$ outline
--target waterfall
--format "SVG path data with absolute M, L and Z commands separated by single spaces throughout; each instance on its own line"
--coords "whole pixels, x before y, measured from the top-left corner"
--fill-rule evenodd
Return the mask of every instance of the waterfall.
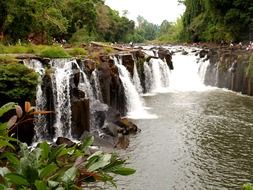
M 144 68 L 145 84 L 145 88 L 146 92 L 150 92 L 151 90 L 153 78 L 152 77 L 152 72 L 150 67 L 147 62 L 144 62 Z
M 200 75 L 205 76 L 204 75 L 206 65 L 207 67 L 208 62 L 204 63 L 201 63 L 205 65 L 199 65 L 197 62 L 197 57 L 193 54 L 195 53 L 190 53 L 187 55 L 182 55 L 181 52 L 174 54 L 173 57 L 172 57 L 175 69 L 171 72 L 170 79 L 170 83 L 169 87 L 170 91 L 176 91 L 174 92 L 183 91 L 202 91 L 207 89 L 208 87 L 205 86 L 201 80 L 200 76 L 199 77 L 198 71 L 202 73 Z
M 38 80 L 38 84 L 36 88 L 36 102 L 35 100 L 36 105 L 36 109 L 37 111 L 41 111 L 46 110 L 46 105 L 47 101 L 43 93 L 42 88 L 42 78 L 44 77 L 45 73 L 45 69 L 44 69 L 42 64 L 40 61 L 33 59 L 31 60 L 25 60 L 25 65 L 30 68 L 34 70 L 39 74 Z M 47 126 L 46 116 L 44 115 L 38 114 L 40 115 L 37 115 L 35 120 L 34 121 L 34 126 L 35 134 L 34 141 L 36 141 L 41 140 L 47 136 L 47 131 L 46 124 Z
M 198 73 L 201 79 L 202 83 L 204 83 L 205 79 L 206 72 L 208 67 L 210 63 L 210 61 L 209 60 L 203 61 L 205 60 L 200 60 L 199 64 Z
M 84 92 L 87 99 L 91 99 L 89 100 L 94 101 L 96 99 L 94 95 L 93 90 L 91 86 L 90 82 L 87 77 L 83 70 L 80 67 L 76 61 L 75 59 L 73 62 L 73 63 L 78 69 L 80 72 L 80 79 L 78 87 L 79 89 L 80 90 Z
M 143 93 L 143 91 L 140 80 L 139 75 L 137 69 L 136 63 L 134 60 L 134 64 L 133 77 L 133 84 L 135 85 L 136 89 L 138 92 L 139 93 Z
M 169 80 L 170 70 L 167 63 L 165 59 L 163 60 L 165 61 L 160 60 L 160 70 L 162 77 L 161 76 L 162 83 L 162 87 L 167 88 L 169 87 Z
M 153 57 L 150 61 L 152 75 L 151 90 L 153 92 L 164 92 L 169 86 L 169 79 L 170 71 L 166 62 L 167 61 L 163 61 L 160 59 L 153 59 Z M 148 70 L 147 67 L 146 70 Z
M 122 63 L 122 59 L 120 56 L 119 61 L 115 56 L 114 58 L 114 62 L 117 67 L 119 72 L 119 76 L 123 85 L 124 89 L 127 106 L 128 117 L 135 118 L 146 117 L 147 113 L 144 109 L 144 104 L 143 100 L 138 93 L 135 87 L 130 78 L 130 74 L 123 64 Z
M 98 76 L 98 72 L 96 68 L 92 73 L 91 76 L 91 80 L 93 84 L 94 88 L 94 90 L 95 98 L 101 102 L 103 102 L 102 94 L 101 93 L 101 89 L 100 82 Z
M 52 79 L 53 88 L 54 104 L 56 115 L 56 122 L 54 125 L 56 134 L 54 135 L 57 137 L 63 136 L 66 137 L 71 138 L 71 111 L 70 90 L 70 78 L 72 74 L 72 61 L 68 60 L 52 60 L 50 63 L 52 68 L 54 69 L 54 73 Z

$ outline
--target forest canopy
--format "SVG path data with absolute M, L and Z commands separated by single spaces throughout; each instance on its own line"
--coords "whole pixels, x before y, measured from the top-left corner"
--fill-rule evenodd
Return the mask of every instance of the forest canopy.
M 61 41 L 63 39 L 70 43 L 75 44 L 85 43 L 91 41 L 101 41 L 122 43 L 152 41 L 154 40 L 165 43 L 178 42 L 197 42 L 204 41 L 208 42 L 235 41 L 248 41 L 253 40 L 253 0 L 179 0 L 179 2 L 185 5 L 186 9 L 182 17 L 175 22 L 171 22 L 164 20 L 160 26 L 149 22 L 141 16 L 138 17 L 136 22 L 127 18 L 127 13 L 122 15 L 105 4 L 104 0 L 9 0 L 7 1 L 0 1 L 0 40 L 5 43 L 28 42 L 32 42 L 38 44 L 49 44 L 54 41 Z
M 235 41 L 252 40 L 253 36 L 253 0 L 179 0 L 186 6 L 186 10 L 182 18 L 183 26 L 183 30 L 181 34 L 181 39 L 188 41 L 192 41 L 196 42 L 201 41 L 217 42 L 224 41 Z

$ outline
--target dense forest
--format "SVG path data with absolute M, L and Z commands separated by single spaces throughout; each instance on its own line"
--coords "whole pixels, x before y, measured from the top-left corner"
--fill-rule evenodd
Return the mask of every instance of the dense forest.
M 224 41 L 245 41 L 253 39 L 253 0 L 181 0 L 180 2 L 186 6 L 186 10 L 182 18 L 183 30 L 180 35 L 181 40 L 192 41 L 196 42 L 201 41 L 217 42 Z
M 0 1 L 0 30 L 1 38 L 4 38 L 4 41 L 13 42 L 17 42 L 18 40 L 25 41 L 32 41 L 38 43 L 47 43 L 55 39 L 57 40 L 62 39 L 68 40 L 73 43 L 83 41 L 88 41 L 93 40 L 119 42 L 127 41 L 134 33 L 135 23 L 123 16 L 120 16 L 118 12 L 105 5 L 103 0 L 10 0 L 6 1 Z
M 186 6 L 186 10 L 182 17 L 173 23 L 164 20 L 160 26 L 149 22 L 141 16 L 137 17 L 137 22 L 127 19 L 127 13 L 122 15 L 105 4 L 104 0 L 9 0 L 7 1 L 0 1 L 0 40 L 6 43 L 16 43 L 17 41 L 28 42 L 28 41 L 39 44 L 44 43 L 50 44 L 53 40 L 60 41 L 63 39 L 72 44 L 79 43 L 88 42 L 92 40 L 98 41 L 117 42 L 141 42 L 154 40 L 165 43 L 172 42 L 197 42 L 201 41 L 214 42 L 227 41 L 225 42 L 236 41 L 248 41 L 253 39 L 253 0 L 180 0 L 178 1 Z

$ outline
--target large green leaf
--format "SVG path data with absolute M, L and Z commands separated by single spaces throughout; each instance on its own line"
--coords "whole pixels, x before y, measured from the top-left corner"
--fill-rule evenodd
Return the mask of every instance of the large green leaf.
M 15 105 L 17 105 L 17 104 L 13 102 L 9 102 L 11 103 L 8 103 L 4 105 L 0 108 L 0 117 L 2 117 L 4 113 L 5 113 L 13 109 L 15 109 Z
M 62 181 L 66 183 L 68 183 L 73 182 L 77 174 L 77 169 L 76 167 L 72 167 L 68 169 L 61 178 Z
M 131 168 L 122 167 L 118 167 L 117 169 L 110 171 L 116 174 L 123 175 L 125 176 L 134 174 L 134 173 L 137 171 Z
M 29 186 L 29 184 L 25 177 L 19 174 L 15 173 L 8 173 L 3 177 L 7 178 L 8 181 L 16 185 L 20 185 Z
M 44 181 L 40 181 L 36 180 L 35 182 L 35 186 L 37 190 L 47 190 L 47 186 L 45 182 Z
M 49 157 L 49 153 L 51 150 L 51 149 L 50 145 L 46 142 L 43 142 L 39 144 L 39 148 L 40 148 L 42 152 L 41 153 L 41 159 L 43 160 L 47 160 Z
M 94 163 L 87 168 L 88 171 L 91 172 L 104 167 L 109 164 L 110 164 L 111 156 L 111 154 L 105 154 L 103 155 L 99 158 L 97 162 Z
M 53 174 L 58 168 L 56 164 L 52 163 L 48 165 L 40 171 L 40 178 L 46 178 Z
M 0 131 L 6 131 L 8 127 L 7 125 L 7 121 L 6 123 L 0 123 Z
M 51 188 L 56 188 L 60 183 L 57 181 L 53 181 L 49 180 L 48 182 L 48 186 Z
M 9 152 L 5 152 L 0 156 L 1 160 L 3 158 L 7 158 L 8 161 L 13 165 L 19 165 L 20 164 L 19 160 L 16 156 L 16 154 Z
M 81 146 L 81 150 L 84 150 L 85 151 L 88 147 L 92 145 L 94 141 L 94 137 L 92 136 L 88 136 L 90 137 L 85 138 Z
M 53 149 L 52 150 L 49 155 L 49 158 L 50 162 L 56 160 L 58 156 L 59 158 L 60 154 L 61 156 L 63 152 L 65 153 L 66 152 L 65 149 L 66 149 L 65 146 L 67 145 L 61 145 Z
M 0 136 L 0 149 L 6 146 L 8 146 L 12 148 L 13 149 L 15 149 L 15 147 L 11 144 L 7 141 L 9 140 L 3 140 Z

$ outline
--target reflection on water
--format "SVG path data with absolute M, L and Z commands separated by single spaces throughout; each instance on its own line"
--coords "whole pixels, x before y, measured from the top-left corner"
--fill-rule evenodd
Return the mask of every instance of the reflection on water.
M 243 183 L 252 181 L 253 175 L 253 102 L 251 97 L 243 97 L 230 92 L 225 92 L 221 90 L 210 90 L 203 92 L 191 92 L 160 94 L 156 96 L 149 96 L 145 97 L 146 105 L 151 108 L 150 112 L 158 115 L 159 119 L 143 120 L 134 120 L 143 131 L 131 139 L 130 147 L 126 151 L 122 151 L 121 154 L 129 156 L 130 166 L 137 169 L 136 175 L 119 179 L 119 188 L 129 190 L 167 190 L 174 189 L 178 190 L 187 189 L 191 190 L 200 189 L 239 189 Z

